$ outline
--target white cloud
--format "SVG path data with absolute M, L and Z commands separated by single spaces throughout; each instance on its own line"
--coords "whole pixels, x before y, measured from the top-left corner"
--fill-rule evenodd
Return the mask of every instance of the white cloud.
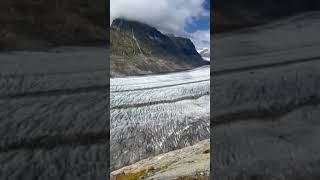
M 209 16 L 209 12 L 203 8 L 203 4 L 205 0 L 110 0 L 110 23 L 116 18 L 124 18 L 130 20 L 134 20 L 146 23 L 156 28 L 165 33 L 171 33 L 177 35 L 184 35 L 185 33 L 184 29 L 188 24 L 192 24 L 197 18 L 204 16 Z
M 209 29 L 207 30 L 199 30 L 193 33 L 190 33 L 189 36 L 191 40 L 192 40 L 195 45 L 197 49 L 204 49 L 202 48 L 210 49 L 210 31 Z

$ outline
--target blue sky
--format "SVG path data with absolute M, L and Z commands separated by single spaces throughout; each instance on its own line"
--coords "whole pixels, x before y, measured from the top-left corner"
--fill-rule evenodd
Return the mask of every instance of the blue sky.
M 185 27 L 185 31 L 191 33 L 193 33 L 197 31 L 198 30 L 210 30 L 210 16 L 205 16 L 197 19 L 195 19 L 193 23 L 187 25 L 187 27 Z M 210 0 L 205 0 L 205 2 L 203 4 L 204 9 L 210 12 Z
M 191 36 L 191 38 L 197 49 L 207 48 L 210 49 L 210 0 L 205 0 L 202 5 L 203 8 L 208 14 L 204 16 L 198 16 L 194 18 L 191 18 L 194 20 L 190 23 L 187 23 L 185 27 L 184 26 L 184 31 L 190 34 Z

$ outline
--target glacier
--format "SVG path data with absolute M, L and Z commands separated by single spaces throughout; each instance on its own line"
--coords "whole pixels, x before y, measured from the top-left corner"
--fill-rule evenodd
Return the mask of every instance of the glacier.
M 186 71 L 158 75 L 136 76 L 132 76 L 110 79 L 110 132 L 111 170 L 117 169 L 122 167 L 152 156 L 191 145 L 201 140 L 209 138 L 210 134 L 210 65 L 201 67 Z

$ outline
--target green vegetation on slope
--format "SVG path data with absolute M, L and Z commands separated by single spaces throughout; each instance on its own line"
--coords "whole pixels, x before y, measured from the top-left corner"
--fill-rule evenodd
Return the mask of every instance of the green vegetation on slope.
M 139 42 L 139 46 L 133 37 L 133 33 L 128 32 L 112 31 L 111 30 L 110 36 L 110 40 L 111 46 L 110 48 L 112 55 L 117 55 L 126 57 L 130 57 L 139 55 L 143 54 L 146 55 L 150 55 L 150 50 L 147 49 L 145 45 L 142 45 L 141 46 Z

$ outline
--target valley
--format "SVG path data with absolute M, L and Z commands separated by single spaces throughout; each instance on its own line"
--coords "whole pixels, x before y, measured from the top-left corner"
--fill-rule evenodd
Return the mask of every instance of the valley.
M 210 151 L 212 152 L 211 171 L 210 177 L 220 180 L 229 179 L 317 179 L 319 174 L 320 147 L 318 142 L 319 136 L 319 127 L 320 71 L 320 56 L 319 52 L 320 42 L 318 31 L 320 24 L 320 16 L 318 12 L 310 12 L 276 21 L 265 25 L 233 32 L 212 35 L 213 54 L 210 59 L 213 63 L 210 72 L 210 77 L 211 114 L 210 119 L 211 131 Z M 172 151 L 147 158 L 113 172 L 113 174 L 140 172 L 151 167 L 165 167 L 147 173 L 145 179 L 174 179 L 181 178 L 180 167 L 184 167 L 184 173 L 192 177 L 206 171 L 207 166 L 203 166 L 191 175 L 187 167 L 202 165 L 202 159 L 194 157 L 205 156 L 201 153 L 197 154 L 187 147 L 179 149 L 179 152 L 184 152 L 176 163 L 171 163 L 171 155 L 177 152 Z M 137 85 L 137 89 L 149 88 L 149 85 Z M 195 143 L 195 147 L 203 147 L 201 143 Z M 168 157 L 168 161 L 163 161 L 161 157 Z M 142 103 L 145 99 L 137 97 Z M 204 152 L 207 148 L 203 148 L 200 152 Z M 202 176 L 196 178 L 201 179 Z

